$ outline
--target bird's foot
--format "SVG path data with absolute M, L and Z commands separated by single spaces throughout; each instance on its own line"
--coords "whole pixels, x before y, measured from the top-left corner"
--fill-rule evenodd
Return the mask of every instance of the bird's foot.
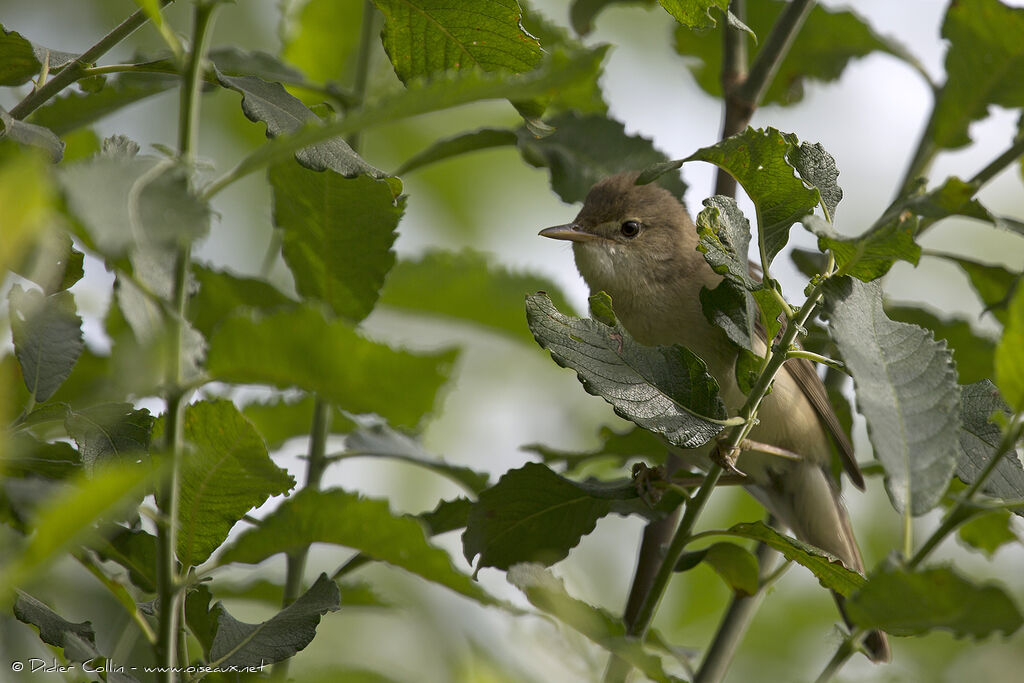
M 725 472 L 743 477 L 747 476 L 734 465 L 742 451 L 741 447 L 737 446 L 729 448 L 722 441 L 718 441 L 715 446 L 710 455 L 712 462 L 720 466 Z

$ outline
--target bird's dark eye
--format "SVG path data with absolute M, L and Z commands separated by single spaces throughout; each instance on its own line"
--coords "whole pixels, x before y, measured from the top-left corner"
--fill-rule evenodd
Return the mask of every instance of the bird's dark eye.
M 629 238 L 635 237 L 640 231 L 641 227 L 639 222 L 634 220 L 629 220 L 621 223 L 620 230 L 622 235 Z

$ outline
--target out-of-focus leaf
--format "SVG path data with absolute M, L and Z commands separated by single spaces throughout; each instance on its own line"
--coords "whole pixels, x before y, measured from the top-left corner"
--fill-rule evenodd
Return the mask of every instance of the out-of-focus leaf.
M 113 561 L 128 570 L 130 579 L 134 585 L 143 591 L 153 593 L 157 590 L 156 568 L 157 564 L 157 538 L 146 531 L 119 528 L 116 532 L 94 542 L 93 547 L 101 559 Z
M 21 552 L 10 554 L 8 562 L 0 567 L 0 585 L 10 590 L 33 578 L 60 553 L 72 544 L 83 541 L 95 533 L 95 526 L 119 515 L 134 503 L 136 494 L 152 476 L 151 468 L 120 464 L 99 468 L 89 477 L 82 476 L 72 479 L 68 487 L 61 490 L 41 508 L 32 525 L 34 532 Z
M 10 143 L 1 143 L 8 153 L 0 156 L 0 223 L 3 227 L 3 237 L 0 241 L 0 272 L 5 272 L 21 263 L 25 253 L 41 234 L 56 221 L 58 200 L 51 174 L 51 165 L 38 150 L 22 148 Z
M 570 111 L 558 115 L 547 122 L 556 129 L 553 133 L 538 139 L 524 126 L 517 131 L 519 150 L 524 159 L 533 166 L 549 168 L 552 188 L 566 203 L 582 202 L 594 184 L 606 176 L 625 171 L 637 171 L 666 160 L 666 156 L 655 148 L 651 140 L 638 135 L 627 135 L 622 123 L 601 114 L 582 115 Z M 659 178 L 659 183 L 681 199 L 686 189 L 678 173 L 667 173 Z
M 416 260 L 400 260 L 390 272 L 381 294 L 380 304 L 412 312 L 430 313 L 469 321 L 522 340 L 530 339 L 529 330 L 523 320 L 523 296 L 529 292 L 545 291 L 559 307 L 568 308 L 567 299 L 554 282 L 537 275 L 510 271 L 500 265 L 489 263 L 486 254 L 470 250 L 450 252 L 436 250 L 427 252 Z
M 588 392 L 602 397 L 612 405 L 620 416 L 661 435 L 674 445 L 686 448 L 693 448 L 705 443 L 721 431 L 722 425 L 710 420 L 723 420 L 726 416 L 725 406 L 718 394 L 718 384 L 707 372 L 704 362 L 682 346 L 646 347 L 635 342 L 620 324 L 612 326 L 598 320 L 573 318 L 559 312 L 547 296 L 532 295 L 527 298 L 527 319 L 538 343 L 549 351 L 558 364 L 573 369 Z
M 594 459 L 611 458 L 622 465 L 630 459 L 638 458 L 657 463 L 664 460 L 666 452 L 666 445 L 650 431 L 635 426 L 624 432 L 620 433 L 605 425 L 599 432 L 600 445 L 593 450 L 581 452 L 558 450 L 539 444 L 529 444 L 522 446 L 523 450 L 534 452 L 542 458 L 545 463 L 564 463 L 570 471 L 586 464 Z
M 247 404 L 241 410 L 242 414 L 252 423 L 271 450 L 277 449 L 288 439 L 299 436 L 308 437 L 310 433 L 315 401 L 314 396 L 306 395 L 298 399 L 283 398 L 279 396 L 269 401 L 255 401 Z M 354 428 L 354 423 L 346 414 L 335 406 L 331 408 L 330 432 L 335 434 L 346 433 Z
M 287 61 L 300 69 L 314 83 L 345 82 L 353 65 L 355 51 L 358 44 L 364 4 L 331 0 L 312 0 L 304 3 L 288 24 L 291 28 L 283 38 L 282 55 Z
M 936 340 L 945 341 L 952 352 L 957 369 L 958 379 L 961 384 L 969 384 L 991 377 L 993 373 L 993 357 L 996 345 L 993 340 L 975 333 L 970 322 L 958 317 L 944 319 L 921 307 L 885 305 L 885 312 L 891 320 L 913 324 L 933 330 Z
M 186 566 L 200 565 L 226 539 L 232 526 L 252 509 L 261 505 L 270 497 L 288 492 L 296 484 L 293 477 L 273 463 L 259 434 L 229 400 L 200 401 L 187 407 L 185 414 L 185 437 L 192 448 L 182 465 L 179 505 L 180 509 L 177 557 Z
M 956 475 L 967 484 L 973 483 L 986 468 L 998 450 L 1002 437 L 1002 431 L 998 423 L 992 420 L 995 413 L 1009 414 L 1010 410 L 991 381 L 986 379 L 964 387 L 962 391 L 962 408 L 961 417 L 963 425 L 959 435 L 961 455 L 957 463 Z M 1013 450 L 1003 455 L 994 472 L 984 481 L 981 491 L 989 495 L 1009 500 L 1024 500 L 1024 467 L 1017 451 Z M 1024 506 L 1013 509 L 1018 515 L 1024 516 Z
M 957 439 L 960 429 L 960 391 L 951 355 L 944 342 L 935 341 L 931 333 L 917 326 L 888 320 L 883 310 L 881 287 L 876 283 L 865 284 L 850 278 L 835 278 L 827 281 L 825 296 L 830 321 L 829 330 L 854 380 L 858 409 L 865 417 L 875 454 L 886 469 L 886 487 L 895 509 L 919 516 L 934 507 L 946 490 L 959 454 Z
M 95 122 L 133 103 L 168 90 L 180 84 L 180 78 L 170 73 L 124 73 L 108 78 L 102 90 L 91 92 L 81 92 L 69 90 L 41 106 L 28 117 L 29 122 L 46 127 L 60 136 Z
M 849 596 L 845 604 L 845 612 L 855 625 L 868 629 L 879 628 L 895 635 L 905 636 L 918 635 L 938 629 L 951 631 L 957 638 L 983 638 L 998 630 L 1008 636 L 1015 632 L 1024 621 L 1018 608 L 1002 588 L 991 584 L 979 586 L 957 574 L 952 567 L 935 567 L 914 571 L 883 565 L 874 571 L 862 587 Z
M 1010 271 L 1003 267 L 976 262 L 968 259 L 954 257 L 950 257 L 968 276 L 973 288 L 986 307 L 986 311 L 991 312 L 1004 327 L 1008 322 L 1008 314 L 1007 309 L 1009 302 L 1014 295 L 1024 274 Z
M 541 59 L 542 52 L 536 39 L 521 28 L 522 13 L 516 0 L 373 0 L 385 17 L 383 43 L 397 75 L 405 83 L 418 77 L 428 77 L 447 70 L 470 68 L 479 68 L 485 71 L 509 71 L 517 73 L 528 71 Z
M 423 528 L 416 520 L 392 514 L 386 501 L 366 498 L 339 489 L 323 490 L 304 489 L 287 499 L 257 528 L 246 531 L 230 544 L 220 557 L 220 562 L 255 564 L 277 553 L 287 553 L 302 549 L 312 543 L 331 543 L 356 549 L 374 559 L 391 564 L 485 604 L 494 604 L 495 600 L 467 576 L 456 570 L 447 554 L 427 541 Z
M 918 225 L 917 216 L 908 213 L 900 215 L 878 228 L 858 237 L 846 237 L 839 234 L 825 221 L 815 216 L 809 216 L 803 220 L 804 225 L 818 237 L 818 245 L 821 250 L 832 250 L 841 273 L 850 275 L 868 283 L 885 275 L 896 260 L 904 260 L 917 266 L 922 251 L 914 240 Z
M 711 10 L 713 8 L 718 10 L 724 15 L 728 10 L 729 0 L 658 0 L 659 4 L 684 27 L 691 29 L 702 31 L 713 28 L 717 25 L 717 21 Z
M 1024 84 L 1017 76 L 1024 67 L 1024 44 L 1018 39 L 1024 30 L 1024 9 L 1007 5 L 997 0 L 960 0 L 949 5 L 942 27 L 942 37 L 950 43 L 945 62 L 947 80 L 938 93 L 928 128 L 932 141 L 940 148 L 956 148 L 969 144 L 968 127 L 972 122 L 986 117 L 990 105 L 1012 108 L 1024 107 Z
M 576 482 L 560 476 L 542 464 L 528 463 L 521 468 L 505 473 L 494 486 L 481 492 L 478 500 L 472 507 L 466 529 L 462 537 L 464 555 L 471 564 L 479 554 L 478 568 L 493 567 L 505 570 L 519 562 L 537 562 L 547 566 L 564 559 L 583 537 L 593 531 L 599 519 L 613 512 L 627 513 L 642 506 L 636 486 L 630 480 L 615 486 L 591 482 Z
M 757 592 L 759 583 L 759 569 L 756 557 L 749 551 L 733 543 L 719 542 L 700 550 L 685 554 L 675 571 L 682 571 L 703 562 L 719 575 L 729 588 L 739 595 L 752 595 Z
M 238 621 L 219 602 L 214 608 L 217 612 L 217 627 L 209 652 L 210 666 L 223 668 L 236 667 L 261 667 L 267 664 L 287 659 L 306 647 L 313 638 L 322 615 L 338 609 L 340 605 L 340 593 L 336 584 L 328 578 L 326 574 L 321 574 L 315 583 L 302 595 L 271 619 L 258 624 L 250 624 Z
M 1024 288 L 1019 288 L 1009 303 L 1007 319 L 1002 337 L 996 349 L 994 360 L 995 368 L 995 381 L 1002 395 L 1014 413 L 1024 412 Z
M 274 200 L 273 216 L 275 224 L 282 229 L 282 254 L 294 277 L 299 295 L 323 301 L 336 313 L 354 322 L 362 320 L 373 309 L 385 277 L 396 259 L 391 247 L 397 235 L 396 228 L 404 210 L 404 197 L 395 199 L 389 184 L 364 177 L 347 178 L 331 170 L 315 172 L 290 161 L 272 167 L 269 174 Z
M 639 639 L 627 637 L 622 621 L 605 611 L 572 597 L 567 593 L 563 582 L 541 565 L 522 563 L 514 566 L 508 571 L 507 580 L 522 591 L 533 606 L 554 617 L 631 664 L 651 679 L 660 683 L 669 683 L 680 680 L 665 672 L 659 659 L 646 651 Z
M 24 145 L 30 145 L 41 149 L 47 152 L 53 162 L 58 162 L 63 158 L 64 143 L 50 130 L 45 127 L 15 119 L 0 108 L 0 140 L 5 137 Z
M 47 296 L 34 289 L 24 290 L 18 285 L 14 285 L 8 293 L 11 316 L 11 328 L 15 351 L 27 389 L 37 402 L 47 401 L 70 374 L 84 347 L 82 332 L 82 321 L 77 312 L 73 296 L 68 292 L 60 292 Z
M 87 234 L 98 250 L 109 256 L 118 257 L 136 243 L 158 247 L 183 246 L 206 235 L 209 229 L 210 209 L 207 203 L 199 199 L 191 189 L 185 169 L 170 160 L 136 154 L 138 146 L 122 138 L 107 140 L 102 155 L 63 167 L 59 177 L 71 211 L 86 229 Z
M 72 286 L 84 276 L 84 254 L 74 248 L 71 238 L 66 232 L 59 230 L 50 230 L 42 233 L 39 238 L 20 263 L 10 269 L 39 285 L 46 295 L 66 290 Z
M 795 104 L 804 98 L 804 80 L 828 82 L 838 79 L 849 62 L 877 51 L 902 57 L 903 49 L 875 33 L 867 22 L 851 11 L 833 11 L 819 4 L 812 9 L 782 62 L 763 99 L 762 104 Z M 690 66 L 700 88 L 715 96 L 721 97 L 722 40 L 719 31 L 696 32 L 681 26 L 676 30 L 675 50 L 685 57 L 695 57 L 700 61 Z M 778 0 L 757 0 L 746 3 L 745 24 L 758 36 L 768 36 L 786 3 Z M 761 41 L 748 47 L 752 61 L 763 45 Z
M 601 71 L 599 70 L 560 90 L 557 94 L 543 100 L 547 112 L 553 113 L 570 110 L 582 113 L 606 113 L 608 108 L 604 100 L 600 84 Z M 537 38 L 545 52 L 551 52 L 555 50 L 582 51 L 587 49 L 583 43 L 575 39 L 565 27 L 547 19 L 543 13 L 533 9 L 524 3 L 520 3 L 523 11 L 522 26 L 527 33 Z
M 653 6 L 655 0 L 573 0 L 569 10 L 571 24 L 575 32 L 583 37 L 593 30 L 594 21 L 599 13 L 612 4 L 623 4 L 640 5 L 646 7 Z
M 267 384 L 281 388 L 297 387 L 317 393 L 352 413 L 377 413 L 398 427 L 414 427 L 433 409 L 438 391 L 446 379 L 455 355 L 454 350 L 422 355 L 397 350 L 361 337 L 351 326 L 340 320 L 327 321 L 319 309 L 304 307 L 262 315 L 250 313 L 236 314 L 225 320 L 211 337 L 207 361 L 209 376 L 219 380 L 238 383 Z
M 450 464 L 429 453 L 415 440 L 390 428 L 384 424 L 378 424 L 354 430 L 346 436 L 345 444 L 346 452 L 342 457 L 366 456 L 391 458 L 417 465 L 449 479 L 464 488 L 468 493 L 477 494 L 489 485 L 489 475 L 475 471 L 467 467 Z
M 395 172 L 395 176 L 401 176 L 425 166 L 457 156 L 471 152 L 503 146 L 516 145 L 518 138 L 516 132 L 508 129 L 490 128 L 480 128 L 480 129 L 438 141 L 423 151 L 409 159 Z
M 34 51 L 31 43 L 16 31 L 6 29 L 0 24 L 0 86 L 17 86 L 26 83 L 34 76 L 39 73 L 42 67 Z

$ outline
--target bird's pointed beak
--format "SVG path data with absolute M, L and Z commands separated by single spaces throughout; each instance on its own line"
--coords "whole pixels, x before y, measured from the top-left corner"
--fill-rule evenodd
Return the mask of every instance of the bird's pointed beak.
M 586 231 L 577 224 L 571 223 L 569 224 L 549 227 L 542 230 L 537 234 L 548 238 L 565 240 L 577 242 L 584 242 L 602 239 L 601 237 L 591 232 Z

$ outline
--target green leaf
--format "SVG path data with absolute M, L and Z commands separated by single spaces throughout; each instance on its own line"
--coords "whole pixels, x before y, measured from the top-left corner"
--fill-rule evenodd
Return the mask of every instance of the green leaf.
M 531 603 L 543 612 L 549 614 L 636 667 L 652 680 L 660 682 L 670 682 L 680 680 L 665 672 L 657 656 L 647 653 L 639 639 L 627 636 L 622 621 L 605 611 L 573 597 L 568 594 L 562 581 L 540 565 L 523 563 L 512 567 L 507 574 L 507 580 L 522 591 Z
M 749 551 L 733 543 L 720 542 L 697 551 L 685 553 L 674 571 L 686 571 L 703 562 L 718 574 L 730 589 L 739 595 L 746 596 L 754 595 L 759 589 L 759 569 L 756 557 Z
M 863 57 L 876 51 L 902 56 L 903 49 L 875 33 L 868 23 L 851 11 L 832 11 L 818 3 L 811 11 L 769 85 L 761 104 L 793 105 L 804 98 L 804 80 L 830 82 L 838 79 L 851 60 Z M 688 60 L 690 69 L 702 90 L 721 98 L 722 39 L 719 31 L 696 32 L 681 26 L 675 31 L 675 50 L 684 57 L 696 57 L 698 61 Z M 768 36 L 786 3 L 776 0 L 760 0 L 747 3 L 744 21 L 757 36 Z M 763 46 L 762 42 L 748 46 L 751 62 Z
M 921 254 L 921 249 L 914 240 L 918 227 L 917 216 L 909 214 L 901 214 L 885 224 L 861 236 L 852 238 L 840 235 L 826 222 L 815 216 L 810 216 L 803 220 L 804 225 L 818 237 L 818 246 L 821 251 L 832 250 L 841 274 L 847 274 L 868 283 L 885 275 L 896 260 L 904 260 L 916 266 Z
M 21 121 L 12 117 L 0 108 L 0 139 L 8 138 L 20 144 L 37 147 L 47 152 L 52 162 L 58 162 L 63 158 L 64 144 L 52 131 L 42 126 Z
M 80 476 L 73 479 L 68 487 L 62 489 L 41 509 L 32 524 L 34 532 L 23 549 L 10 555 L 7 563 L 0 567 L 0 586 L 10 589 L 34 578 L 67 547 L 95 536 L 95 525 L 117 517 L 133 505 L 136 496 L 152 477 L 152 470 L 147 467 L 117 464 L 97 469 L 91 477 Z
M 217 620 L 223 605 L 219 603 L 211 609 L 212 595 L 207 583 L 199 583 L 186 592 L 185 596 L 184 615 L 188 629 L 199 642 L 205 656 L 209 660 L 209 653 L 217 626 Z
M 547 296 L 532 295 L 527 298 L 527 320 L 538 343 L 549 351 L 557 364 L 573 369 L 588 392 L 602 397 L 612 405 L 620 416 L 661 435 L 671 444 L 685 448 L 693 448 L 705 443 L 721 431 L 722 425 L 707 419 L 721 420 L 726 418 L 725 406 L 718 394 L 718 384 L 707 372 L 705 363 L 683 346 L 647 347 L 637 344 L 619 324 L 613 327 L 594 320 L 570 317 L 559 312 Z
M 485 604 L 495 604 L 495 600 L 467 576 L 455 569 L 447 553 L 429 543 L 419 522 L 412 518 L 393 515 L 386 501 L 367 498 L 338 489 L 324 490 L 304 489 L 288 498 L 255 529 L 247 530 L 231 543 L 220 557 L 221 564 L 236 562 L 255 564 L 277 553 L 287 553 L 303 549 L 313 542 L 330 543 L 353 548 L 376 560 L 391 564 Z
M 996 349 L 994 360 L 995 370 L 995 381 L 1012 412 L 1017 413 L 1024 412 L 1024 288 L 1019 287 L 1009 304 L 1006 325 L 1001 339 Z
M 93 547 L 101 559 L 115 562 L 128 570 L 130 581 L 142 591 L 153 593 L 157 591 L 156 569 L 157 565 L 157 538 L 148 532 L 120 527 L 115 532 L 95 541 Z
M 9 31 L 0 24 L 0 86 L 18 86 L 27 82 L 40 72 L 42 66 L 35 53 L 32 44 L 20 34 L 14 30 Z
M 402 176 L 426 166 L 451 158 L 472 152 L 504 146 L 516 145 L 518 137 L 515 131 L 502 128 L 480 128 L 480 129 L 437 141 L 428 148 L 410 158 L 395 172 L 395 176 Z
M 61 136 L 91 124 L 127 106 L 175 87 L 180 83 L 180 77 L 163 73 L 124 73 L 109 77 L 101 90 L 92 92 L 81 92 L 69 89 L 59 96 L 52 99 L 34 111 L 28 118 L 29 122 L 42 126 Z
M 345 443 L 346 452 L 341 456 L 346 458 L 359 456 L 382 457 L 395 459 L 417 465 L 449 479 L 465 489 L 469 494 L 477 494 L 489 486 L 489 475 L 461 466 L 450 464 L 429 453 L 415 440 L 390 428 L 385 424 L 377 424 L 372 426 L 354 430 L 346 436 Z
M 942 28 L 942 37 L 950 43 L 945 62 L 947 80 L 938 93 L 928 128 L 933 142 L 940 148 L 957 148 L 969 144 L 968 128 L 971 122 L 987 117 L 989 105 L 1011 108 L 1024 107 L 1024 85 L 1018 75 L 1024 67 L 1024 44 L 1018 38 L 1024 31 L 1024 9 L 1010 7 L 996 0 L 962 0 L 949 5 Z
M 957 464 L 956 474 L 964 483 L 972 484 L 986 468 L 997 451 L 1002 439 L 1002 431 L 998 422 L 992 419 L 999 413 L 1008 418 L 1010 410 L 991 381 L 986 379 L 964 387 L 962 391 L 961 417 L 963 425 L 959 435 L 961 454 Z M 1024 500 L 1024 468 L 1015 449 L 1003 455 L 994 472 L 985 481 L 981 490 L 988 495 L 1009 500 Z M 1024 507 L 1014 509 L 1017 514 L 1024 516 Z
M 360 28 L 363 18 L 364 4 L 331 0 L 311 0 L 302 5 L 293 17 L 286 18 L 288 30 L 282 41 L 282 55 L 287 62 L 296 66 L 312 81 L 317 83 L 336 82 L 346 82 L 353 67 L 355 54 L 359 41 Z
M 271 167 L 269 177 L 273 192 L 273 214 L 275 225 L 282 229 L 282 254 L 294 277 L 299 295 L 323 301 L 336 313 L 354 322 L 362 320 L 373 309 L 385 277 L 396 259 L 391 248 L 397 235 L 396 228 L 405 208 L 405 197 L 395 198 L 389 185 L 366 177 L 347 178 L 331 170 L 320 172 L 310 171 L 291 161 Z
M 490 262 L 487 254 L 467 249 L 457 252 L 430 250 L 415 260 L 400 260 L 390 272 L 381 294 L 380 304 L 417 313 L 424 312 L 469 321 L 522 340 L 532 339 L 523 320 L 523 296 L 529 292 L 545 291 L 559 307 L 568 308 L 567 300 L 557 284 L 546 278 L 529 273 L 511 271 L 500 265 Z
M 147 409 L 135 409 L 130 403 L 107 403 L 69 412 L 65 420 L 65 426 L 68 434 L 78 445 L 85 472 L 90 475 L 98 465 L 113 461 L 132 463 L 148 453 L 154 421 Z
M 574 31 L 580 36 L 584 36 L 592 32 L 594 21 L 599 13 L 612 4 L 628 4 L 649 7 L 654 5 L 655 0 L 574 0 L 569 8 L 570 22 Z
M 879 628 L 895 635 L 905 636 L 920 635 L 937 629 L 948 630 L 958 637 L 984 638 L 998 630 L 1009 636 L 1022 625 L 1022 617 L 1011 597 L 995 585 L 977 585 L 958 575 L 952 567 L 937 567 L 914 571 L 883 565 L 874 571 L 861 589 L 850 595 L 845 605 L 846 613 L 853 623 L 867 629 Z
M 937 340 L 945 341 L 952 352 L 960 383 L 967 384 L 991 377 L 993 373 L 993 358 L 996 345 L 994 341 L 975 332 L 969 321 L 958 317 L 942 318 L 924 308 L 913 306 L 901 306 L 885 305 L 885 312 L 891 320 L 915 324 L 932 330 Z
M 70 374 L 84 347 L 82 332 L 82 321 L 77 312 L 73 296 L 68 292 L 60 292 L 47 296 L 34 289 L 24 290 L 18 285 L 13 285 L 8 294 L 12 335 L 15 351 L 26 387 L 36 402 L 47 401 Z
M 185 169 L 171 160 L 137 154 L 138 146 L 124 138 L 112 138 L 104 142 L 104 152 L 98 156 L 63 167 L 59 178 L 72 213 L 83 225 L 96 248 L 107 256 L 118 257 L 136 243 L 162 247 L 181 247 L 206 235 L 209 229 L 210 207 L 193 193 Z
M 807 188 L 814 178 L 801 178 L 797 173 L 793 158 L 803 155 L 796 136 L 770 128 L 764 130 L 749 128 L 712 146 L 701 149 L 682 161 L 708 161 L 725 170 L 737 180 L 754 203 L 758 216 L 759 237 L 767 258 L 766 268 L 788 240 L 790 227 L 812 211 L 823 199 L 817 187 Z M 839 188 L 828 185 L 823 189 L 832 195 Z
M 57 211 L 58 197 L 53 183 L 51 165 L 38 150 L 0 143 L 9 153 L 0 154 L 0 222 L 3 226 L 3 238 L 0 242 L 0 273 L 20 265 L 24 254 L 40 235 L 44 234 L 59 220 Z
M 600 70 L 569 85 L 550 97 L 543 99 L 547 112 L 557 112 L 570 110 L 582 113 L 605 113 L 609 109 L 603 98 L 600 82 L 602 74 Z M 522 25 L 525 31 L 538 39 L 544 51 L 549 53 L 559 50 L 578 52 L 588 49 L 584 43 L 574 38 L 567 29 L 560 24 L 548 19 L 544 12 L 531 7 L 525 3 L 520 3 L 523 12 Z
M 637 506 L 639 494 L 632 481 L 621 482 L 613 487 L 597 482 L 575 482 L 560 476 L 542 464 L 528 463 L 521 468 L 506 472 L 494 486 L 481 492 L 471 510 L 466 529 L 462 537 L 464 556 L 472 563 L 479 554 L 478 568 L 493 567 L 504 570 L 519 562 L 537 562 L 547 566 L 564 559 L 583 537 L 593 531 L 599 519 L 613 512 L 626 513 Z
M 1000 220 L 985 208 L 974 196 L 979 188 L 974 184 L 966 182 L 956 177 L 948 177 L 943 184 L 930 192 L 914 198 L 909 202 L 908 207 L 919 215 L 937 219 L 953 215 L 965 216 L 998 225 Z
M 628 135 L 623 124 L 603 114 L 582 115 L 571 111 L 558 115 L 547 122 L 556 129 L 553 133 L 541 138 L 536 137 L 524 126 L 517 131 L 519 152 L 530 165 L 549 168 L 552 188 L 566 203 L 582 202 L 592 185 L 606 176 L 625 171 L 637 171 L 668 158 L 654 147 L 652 140 L 636 135 Z M 680 199 L 687 187 L 676 172 L 659 177 L 659 183 Z
M 210 339 L 207 363 L 211 378 L 228 382 L 271 385 L 280 388 L 298 387 L 316 393 L 352 413 L 377 413 L 398 427 L 414 427 L 433 409 L 438 390 L 445 381 L 456 354 L 453 350 L 421 355 L 399 350 L 363 338 L 348 324 L 340 320 L 328 321 L 320 310 L 305 306 L 268 314 L 240 313 L 226 319 Z
M 969 520 L 958 528 L 958 535 L 965 544 L 982 552 L 991 558 L 999 548 L 1008 543 L 1020 543 L 1020 538 L 1012 531 L 1010 511 L 1004 510 L 995 510 L 977 516 Z
M 191 449 L 182 464 L 179 500 L 179 530 L 177 536 L 177 556 L 184 566 L 197 566 L 206 560 L 223 543 L 234 524 L 252 509 L 260 506 L 270 497 L 288 492 L 296 484 L 293 477 L 273 463 L 259 434 L 229 400 L 200 401 L 187 407 L 185 414 L 184 432 Z
M 523 74 L 485 73 L 478 70 L 444 73 L 425 83 L 417 81 L 398 93 L 389 95 L 339 119 L 323 124 L 311 123 L 295 134 L 280 137 L 263 146 L 239 163 L 231 177 L 236 178 L 283 159 L 294 152 L 329 139 L 378 125 L 478 101 L 509 98 L 517 101 L 553 97 L 566 87 L 594 77 L 607 50 L 605 45 L 594 49 L 570 53 L 558 51 L 546 56 L 535 70 Z
M 217 626 L 210 650 L 209 657 L 211 666 L 225 669 L 229 667 L 261 667 L 267 664 L 287 659 L 306 647 L 314 637 L 322 614 L 337 611 L 340 605 L 340 593 L 336 584 L 328 578 L 326 574 L 321 574 L 315 583 L 301 596 L 271 619 L 258 624 L 250 624 L 238 621 L 219 603 L 213 608 L 218 611 Z
M 737 524 L 724 531 L 715 533 L 751 539 L 765 544 L 782 553 L 786 559 L 798 563 L 811 571 L 822 586 L 844 596 L 848 596 L 866 581 L 860 574 L 848 568 L 837 558 L 818 548 L 781 534 L 762 522 Z
M 725 14 L 728 10 L 729 0 L 658 0 L 659 4 L 683 26 L 688 28 L 702 31 L 713 28 L 718 24 L 711 11 L 712 7 Z
M 419 77 L 427 77 L 449 70 L 477 68 L 487 71 L 509 71 L 517 73 L 529 71 L 541 60 L 542 52 L 535 38 L 524 32 L 520 24 L 522 13 L 516 0 L 373 0 L 386 18 L 382 41 L 397 75 L 405 83 Z
M 242 414 L 253 424 L 271 451 L 278 448 L 288 439 L 299 436 L 308 438 L 310 434 L 315 401 L 312 395 L 305 395 L 297 400 L 278 397 L 265 402 L 255 401 L 244 406 L 241 410 Z M 330 432 L 335 434 L 348 432 L 356 426 L 347 414 L 335 406 L 331 406 Z
M 9 269 L 38 284 L 47 295 L 66 290 L 72 286 L 84 276 L 84 254 L 74 248 L 71 237 L 64 231 L 51 230 L 43 232 L 21 262 L 13 266 Z
M 95 645 L 95 632 L 89 621 L 77 623 L 66 620 L 56 612 L 34 597 L 19 590 L 13 608 L 14 615 L 19 621 L 36 627 L 43 642 L 63 649 L 64 659 L 73 662 L 85 662 L 101 655 Z M 95 662 L 93 668 L 98 668 L 101 663 Z M 136 680 L 127 676 L 125 680 Z
M 962 258 L 950 257 L 968 276 L 972 286 L 986 307 L 986 311 L 991 312 L 1003 326 L 1008 325 L 1008 314 L 1007 307 L 1016 290 L 1024 274 L 1010 271 L 1003 267 L 981 263 Z
M 422 513 L 415 517 L 424 525 L 428 534 L 432 536 L 444 533 L 465 527 L 468 521 L 473 502 L 466 498 L 456 498 L 451 500 L 441 500 L 434 510 Z
M 536 443 L 524 445 L 520 449 L 536 453 L 547 464 L 558 463 L 566 465 L 569 471 L 579 468 L 596 459 L 611 458 L 619 465 L 624 465 L 628 460 L 636 458 L 655 463 L 663 461 L 667 450 L 665 444 L 650 431 L 634 426 L 621 434 L 606 426 L 602 426 L 598 435 L 601 443 L 598 447 L 590 451 L 580 452 L 558 450 Z
M 830 322 L 829 330 L 854 380 L 858 409 L 865 417 L 875 454 L 885 467 L 887 491 L 896 509 L 919 516 L 934 507 L 946 490 L 958 456 L 957 436 L 960 430 L 960 391 L 951 355 L 944 342 L 936 342 L 931 333 L 917 326 L 890 321 L 883 312 L 881 287 L 878 283 L 864 284 L 850 278 L 835 278 L 828 281 L 824 290 Z
M 299 100 L 287 92 L 280 83 L 270 82 L 251 76 L 233 77 L 218 73 L 218 79 L 221 85 L 234 90 L 242 94 L 242 109 L 247 118 L 254 122 L 266 123 L 268 137 L 275 137 L 297 132 L 310 123 L 320 122 L 319 118 Z M 295 155 L 300 164 L 314 171 L 332 170 L 346 177 L 352 177 L 363 174 L 378 178 L 386 177 L 385 173 L 366 162 L 339 136 L 297 151 Z
M 240 308 L 250 308 L 266 311 L 293 306 L 297 303 L 264 279 L 236 275 L 226 271 L 221 271 L 199 264 L 193 264 L 192 274 L 199 287 L 190 300 L 188 310 L 193 326 L 208 339 L 221 321 Z

